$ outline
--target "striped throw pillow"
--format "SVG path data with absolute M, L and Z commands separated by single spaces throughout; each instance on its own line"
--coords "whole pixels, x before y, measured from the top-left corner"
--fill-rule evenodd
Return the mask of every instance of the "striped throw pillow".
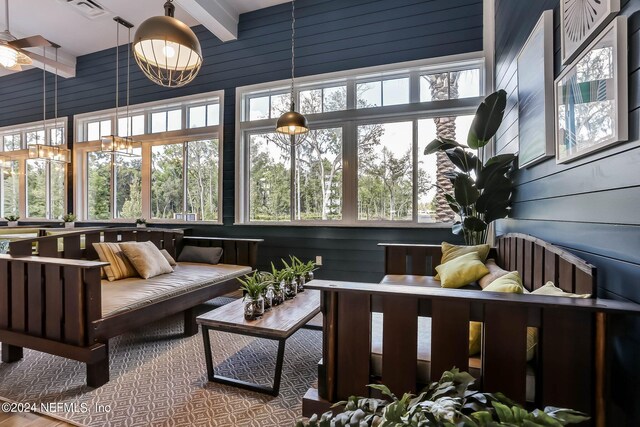
M 121 249 L 118 243 L 92 243 L 99 257 L 102 262 L 107 262 L 111 265 L 103 267 L 109 281 L 114 281 L 130 277 L 134 277 L 138 276 L 137 272 L 124 253 Z

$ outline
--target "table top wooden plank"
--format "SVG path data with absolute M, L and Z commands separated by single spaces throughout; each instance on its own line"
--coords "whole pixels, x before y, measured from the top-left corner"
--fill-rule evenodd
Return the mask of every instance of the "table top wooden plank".
M 282 304 L 273 308 L 257 320 L 249 321 L 244 319 L 243 303 L 242 298 L 197 317 L 197 323 L 206 326 L 211 329 L 240 334 L 275 339 L 286 339 L 294 333 L 320 312 L 320 292 L 316 290 L 307 290 L 297 295 L 294 299 L 286 301 Z

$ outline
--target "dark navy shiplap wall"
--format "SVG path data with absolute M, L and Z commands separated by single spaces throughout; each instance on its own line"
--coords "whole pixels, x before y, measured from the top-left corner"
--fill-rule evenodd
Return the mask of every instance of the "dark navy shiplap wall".
M 264 267 L 271 260 L 293 253 L 303 257 L 324 256 L 324 265 L 319 277 L 353 280 L 379 280 L 382 274 L 382 252 L 375 246 L 378 241 L 417 241 L 437 243 L 453 237 L 448 229 L 382 229 L 360 228 L 233 226 L 234 202 L 235 87 L 285 79 L 290 76 L 290 4 L 284 4 L 241 15 L 238 40 L 223 44 L 203 27 L 194 28 L 203 46 L 204 64 L 197 78 L 186 87 L 178 89 L 164 89 L 149 82 L 133 63 L 131 81 L 131 104 L 225 89 L 223 191 L 223 209 L 225 226 L 196 227 L 197 234 L 260 237 L 265 239 L 259 262 Z M 297 75 L 303 76 L 482 50 L 482 0 L 323 0 L 299 0 L 296 4 L 297 16 L 296 49 Z M 59 81 L 59 115 L 69 116 L 114 107 L 115 69 L 115 48 L 77 58 L 77 78 Z M 31 70 L 0 78 L 0 127 L 41 120 L 42 74 L 41 70 Z M 120 70 L 121 80 L 126 76 L 124 63 Z
M 629 141 L 565 165 L 557 165 L 553 158 L 530 168 L 519 171 L 514 205 L 511 218 L 500 222 L 498 226 L 499 233 L 520 232 L 531 234 L 563 247 L 594 264 L 598 269 L 600 296 L 640 302 L 640 135 L 640 0 L 623 1 L 621 14 L 628 17 L 629 38 Z M 505 120 L 498 135 L 496 148 L 501 152 L 514 152 L 518 150 L 518 122 L 516 64 L 515 58 L 544 9 L 554 9 L 555 76 L 561 72 L 558 0 L 523 1 L 509 0 L 496 0 L 496 87 L 508 90 L 509 99 Z M 617 320 L 613 327 L 612 364 L 613 374 L 610 378 L 612 394 L 611 425 L 637 425 L 640 418 L 640 372 L 637 367 L 640 356 L 640 318 Z

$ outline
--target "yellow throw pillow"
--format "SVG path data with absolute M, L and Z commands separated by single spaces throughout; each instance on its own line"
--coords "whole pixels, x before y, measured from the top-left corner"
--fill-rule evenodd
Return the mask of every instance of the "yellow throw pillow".
M 592 294 L 576 294 L 567 292 L 555 286 L 553 282 L 549 281 L 543 286 L 530 293 L 534 295 L 555 296 L 563 297 L 580 298 L 590 298 Z
M 98 254 L 100 261 L 109 263 L 111 265 L 103 267 L 109 281 L 114 281 L 130 277 L 134 277 L 138 276 L 136 269 L 131 264 L 123 252 L 118 243 L 93 243 L 94 248 Z
M 490 273 L 481 278 L 478 283 L 482 289 L 486 288 L 488 285 L 497 279 L 509 273 L 508 271 L 501 268 L 497 265 L 494 259 L 488 259 L 485 264 L 488 269 L 489 269 Z
M 441 278 L 441 286 L 445 288 L 458 288 L 469 284 L 485 276 L 489 271 L 482 261 L 481 261 L 477 252 L 471 252 L 451 260 L 436 267 L 436 270 Z
M 457 245 L 450 244 L 446 242 L 442 242 L 441 246 L 442 256 L 441 260 L 441 264 L 444 264 L 456 258 L 466 254 L 474 252 L 478 254 L 481 261 L 485 262 L 490 250 L 490 246 L 487 244 L 473 246 Z M 433 278 L 436 280 L 440 280 L 439 273 Z
M 130 262 L 142 278 L 146 279 L 163 274 L 172 273 L 173 269 L 165 257 L 153 242 L 148 241 L 144 242 L 126 242 L 120 243 L 120 247 Z
M 514 271 L 506 274 L 498 278 L 485 287 L 482 291 L 498 292 L 513 293 L 517 293 L 522 294 L 524 289 L 522 284 L 522 280 L 518 271 Z

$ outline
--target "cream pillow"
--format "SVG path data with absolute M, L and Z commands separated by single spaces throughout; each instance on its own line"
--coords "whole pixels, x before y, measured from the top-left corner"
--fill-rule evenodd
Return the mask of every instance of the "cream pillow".
M 548 281 L 545 285 L 531 292 L 532 295 L 558 296 L 560 297 L 583 298 L 590 298 L 592 294 L 576 294 L 567 292 L 555 286 L 553 282 Z
M 166 249 L 159 250 L 165 258 L 172 267 L 176 266 L 177 264 L 175 260 L 169 253 Z
M 486 259 L 490 250 L 490 246 L 487 244 L 472 246 L 461 245 L 456 245 L 450 244 L 446 242 L 442 242 L 441 246 L 442 256 L 441 260 L 441 264 L 444 264 L 458 257 L 469 253 L 474 252 L 478 253 L 479 257 L 482 262 L 485 262 Z M 440 280 L 439 273 L 433 278 L 436 280 Z
M 458 288 L 474 282 L 486 275 L 489 271 L 482 261 L 481 261 L 477 252 L 471 252 L 453 259 L 436 267 L 436 270 L 441 278 L 441 286 L 445 288 Z
M 518 271 L 512 271 L 514 272 L 509 272 L 501 277 L 498 278 L 485 287 L 483 291 L 495 292 L 514 293 L 523 294 L 524 288 L 522 284 L 522 280 Z
M 479 280 L 479 284 L 482 289 L 485 289 L 490 283 L 499 278 L 509 273 L 508 271 L 501 268 L 497 265 L 494 259 L 488 259 L 485 264 L 489 271 L 489 273 Z
M 92 243 L 99 257 L 100 261 L 109 263 L 109 266 L 103 267 L 109 281 L 113 281 L 131 277 L 135 277 L 138 275 L 135 269 L 122 250 L 119 243 Z
M 148 241 L 146 242 L 128 242 L 120 243 L 120 247 L 140 276 L 145 279 L 157 276 L 163 274 L 172 273 L 173 269 L 165 257 L 153 242 Z

